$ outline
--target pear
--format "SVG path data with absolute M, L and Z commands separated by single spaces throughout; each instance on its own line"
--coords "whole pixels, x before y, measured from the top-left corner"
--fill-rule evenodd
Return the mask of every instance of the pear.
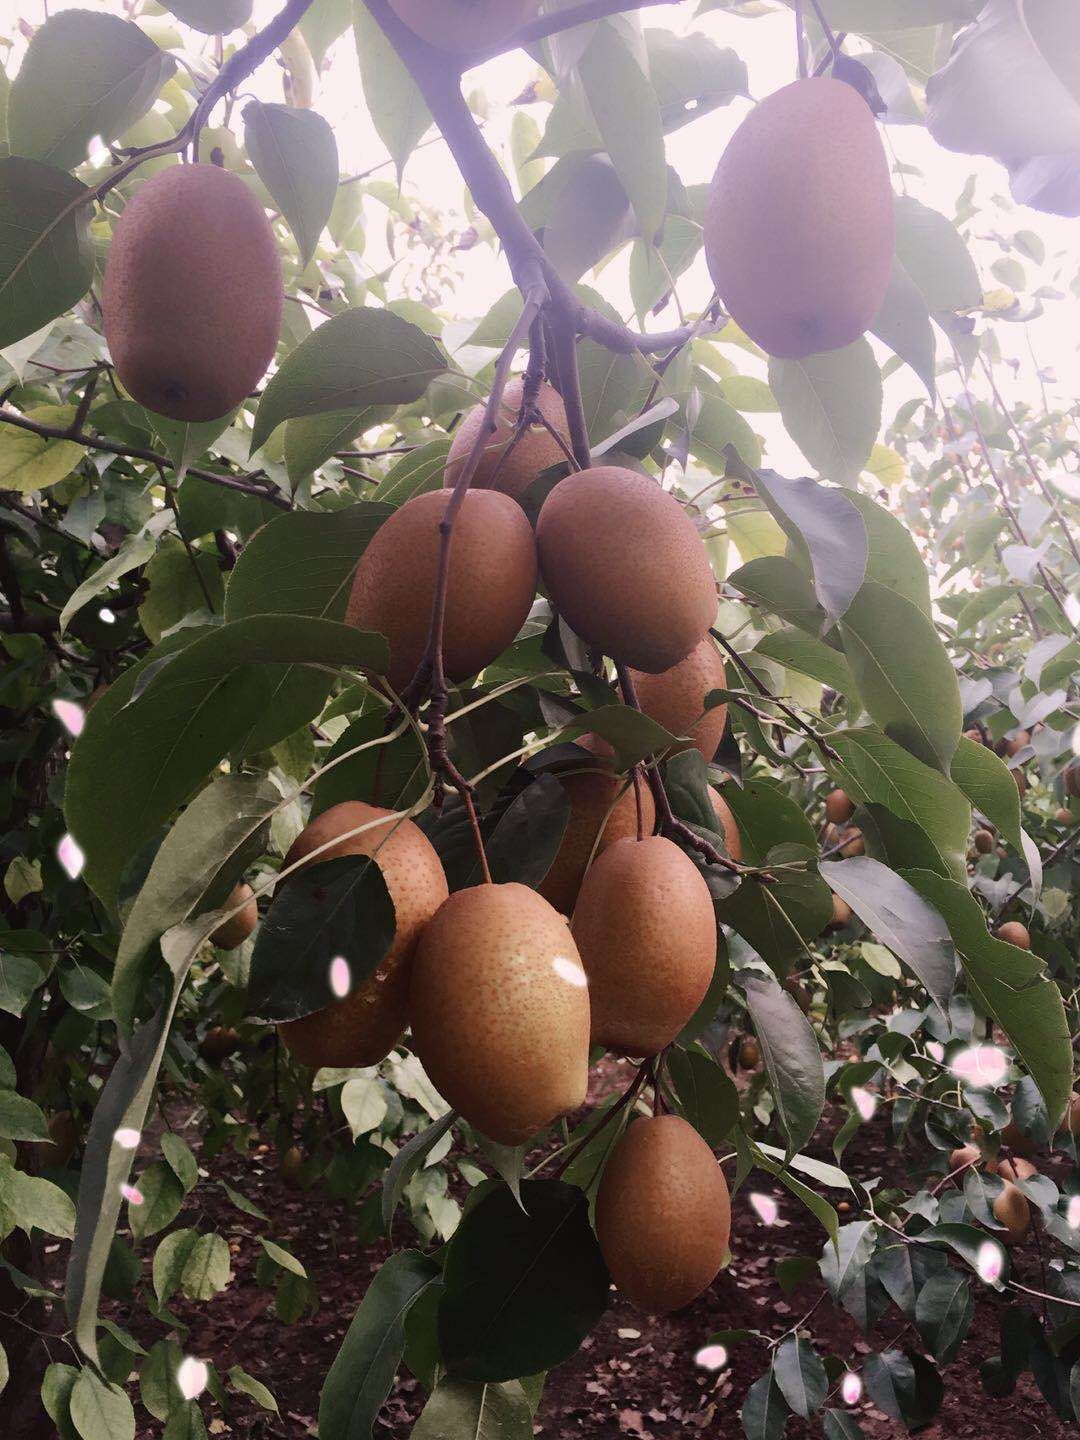
M 591 768 L 559 773 L 556 777 L 568 796 L 571 806 L 569 823 L 559 849 L 548 873 L 537 888 L 540 894 L 565 916 L 572 913 L 587 869 L 592 859 L 618 840 L 637 835 L 637 801 L 632 783 L 616 774 L 612 766 L 610 745 L 595 736 L 587 735 L 575 742 L 596 757 Z M 655 824 L 655 806 L 649 786 L 643 783 L 641 789 L 643 833 L 649 835 Z
M 1029 931 L 1022 923 L 1015 921 L 1008 921 L 996 928 L 993 933 L 998 940 L 1005 942 L 1023 950 L 1031 950 L 1031 940 Z
M 479 53 L 501 43 L 538 14 L 540 0 L 389 0 L 391 9 L 415 33 L 435 48 L 458 55 Z
M 709 786 L 711 803 L 724 836 L 725 846 L 729 857 L 736 862 L 742 862 L 742 843 L 735 816 L 720 790 L 715 787 Z
M 1029 1203 L 1026 1198 L 1014 1184 L 1006 1181 L 1003 1189 L 995 1199 L 992 1206 L 993 1214 L 998 1223 L 1006 1227 L 1006 1233 L 1002 1238 L 1006 1245 L 1016 1245 L 1022 1243 L 1029 1233 L 1031 1220 Z
M 105 335 L 119 377 L 134 399 L 154 412 L 177 421 L 204 423 L 225 416 L 255 389 L 273 360 L 280 332 L 283 303 L 282 269 L 274 232 L 260 202 L 239 177 L 212 164 L 175 165 L 150 178 L 127 202 L 113 233 L 106 265 L 101 302 Z
M 546 426 L 535 422 L 524 432 L 516 445 L 507 453 L 508 444 L 516 430 L 524 386 L 521 377 L 509 381 L 504 391 L 496 428 L 489 438 L 471 484 L 474 489 L 495 489 L 519 500 L 543 472 L 566 461 L 566 452 L 570 447 L 568 423 L 563 399 L 551 385 L 542 382 L 537 397 L 537 407 L 553 430 L 562 438 L 562 446 Z M 445 485 L 453 488 L 464 462 L 471 451 L 485 419 L 486 405 L 482 403 L 469 412 L 454 434 L 445 469 Z
M 443 643 L 444 668 L 450 681 L 468 679 L 501 654 L 513 642 L 531 610 L 537 583 L 536 551 L 531 528 L 520 506 L 500 492 L 469 490 L 457 515 L 452 535 Z M 414 676 L 429 638 L 441 543 L 440 528 L 453 492 L 445 489 L 414 497 L 401 506 L 378 530 L 358 563 L 346 617 L 348 624 L 386 636 L 390 649 L 389 682 L 400 692 Z
M 689 736 L 689 742 L 674 748 L 673 753 L 690 748 L 697 748 L 707 763 L 713 760 L 723 735 L 727 717 L 727 706 L 722 704 L 706 711 L 705 700 L 710 691 L 727 688 L 727 673 L 718 649 L 711 637 L 705 636 L 685 658 L 669 670 L 653 675 L 636 671 L 631 672 L 641 710 L 675 736 Z
M 666 1313 L 687 1305 L 708 1288 L 721 1268 L 728 1246 L 731 1218 L 728 1185 L 712 1152 L 697 1132 L 681 1117 L 666 1115 L 634 1121 L 619 1141 L 606 1165 L 596 1199 L 596 1229 L 598 1240 L 613 1280 L 625 1299 L 651 1313 Z
M 640 840 L 627 838 L 610 845 L 587 872 L 574 910 L 573 932 L 589 982 L 593 1041 L 626 1056 L 653 1056 L 675 1039 L 698 1008 L 711 982 L 716 963 L 717 931 L 712 898 L 700 870 L 675 843 L 659 836 Z
M 454 892 L 427 926 L 417 949 L 411 982 L 410 1009 L 415 1050 L 437 1090 L 476 1128 L 500 1144 L 518 1145 L 584 1102 L 587 1088 L 590 1010 L 586 976 L 567 922 L 536 892 L 518 883 L 486 885 Z
M 221 908 L 227 911 L 242 905 L 242 909 L 228 919 L 211 934 L 211 942 L 221 950 L 234 950 L 244 943 L 253 932 L 258 922 L 259 915 L 257 902 L 252 887 L 243 882 L 235 886 Z
M 834 825 L 843 825 L 851 819 L 854 813 L 854 804 L 845 792 L 840 789 L 835 789 L 826 796 L 825 809 L 827 820 Z
M 702 640 L 717 615 L 716 585 L 704 544 L 682 506 L 651 477 L 626 469 L 601 466 L 573 473 L 554 487 L 541 509 L 536 531 L 542 576 L 553 603 L 571 628 L 593 648 L 637 670 L 656 675 L 677 665 Z
M 723 154 L 710 189 L 704 229 L 706 256 L 712 278 L 728 312 L 748 336 L 774 357 L 798 359 L 851 344 L 873 323 L 883 304 L 892 274 L 895 237 L 894 202 L 888 162 L 871 108 L 850 84 L 831 78 L 817 77 L 796 80 L 759 103 L 736 130 Z
M 284 1043 L 299 1062 L 316 1068 L 326 1066 L 339 1068 L 374 1065 L 384 1058 L 399 1040 L 408 1022 L 408 993 L 413 956 L 422 930 L 449 894 L 443 864 L 425 835 L 412 821 L 391 819 L 391 812 L 360 802 L 344 802 L 322 813 L 303 830 L 285 858 L 285 868 L 310 856 L 311 865 L 350 855 L 372 855 L 383 876 L 395 911 L 396 928 L 390 947 L 373 974 L 359 984 L 351 994 L 320 1011 L 277 1027 Z M 313 852 L 353 830 L 374 822 L 373 826 L 334 844 L 317 856 Z

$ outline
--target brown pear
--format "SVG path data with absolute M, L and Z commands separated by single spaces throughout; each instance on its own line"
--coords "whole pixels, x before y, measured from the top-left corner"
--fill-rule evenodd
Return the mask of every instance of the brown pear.
M 837 789 L 832 791 L 826 796 L 825 805 L 826 816 L 829 822 L 836 825 L 842 825 L 851 819 L 854 813 L 854 804 L 843 790 Z
M 832 898 L 832 916 L 826 928 L 827 931 L 833 931 L 845 928 L 852 920 L 853 912 L 850 906 L 838 896 L 834 894 Z
M 729 857 L 736 862 L 742 862 L 742 842 L 734 814 L 720 790 L 715 787 L 709 786 L 710 799 L 724 836 L 725 844 Z
M 213 1026 L 206 1032 L 199 1044 L 199 1054 L 212 1065 L 219 1065 L 237 1051 L 241 1043 L 239 1034 L 234 1027 Z
M 571 807 L 569 823 L 555 858 L 545 878 L 537 887 L 539 893 L 565 916 L 572 914 L 587 869 L 593 858 L 619 839 L 637 836 L 637 800 L 633 785 L 628 778 L 616 774 L 612 766 L 610 745 L 595 736 L 586 735 L 575 742 L 596 757 L 587 768 L 558 773 L 556 777 L 568 796 Z M 641 786 L 642 828 L 644 834 L 651 834 L 655 824 L 655 806 L 649 786 Z
M 677 665 L 702 640 L 717 615 L 716 584 L 703 541 L 681 505 L 653 478 L 628 469 L 601 466 L 571 474 L 552 490 L 541 510 L 537 528 L 541 573 L 554 605 L 573 630 L 593 648 L 637 670 L 656 675 Z
M 1016 1156 L 1011 1159 L 992 1160 L 987 1163 L 986 1169 L 989 1173 L 998 1175 L 1002 1180 L 1010 1182 L 1029 1179 L 1038 1174 L 1037 1168 L 1028 1160 L 1020 1156 Z
M 486 885 L 454 892 L 427 926 L 416 952 L 411 985 L 410 1007 L 414 1049 L 443 1098 L 479 1130 L 499 1143 L 517 1146 L 584 1101 L 587 1089 L 590 1012 L 587 978 L 567 922 L 539 894 L 523 885 Z
M 573 932 L 589 982 L 593 1041 L 623 1055 L 653 1056 L 675 1039 L 698 1008 L 711 982 L 716 963 L 717 927 L 710 891 L 699 869 L 675 843 L 659 836 L 641 840 L 625 838 L 609 846 L 586 873 L 574 912 Z
M 413 956 L 423 928 L 449 895 L 446 877 L 439 857 L 423 832 L 409 820 L 391 820 L 391 812 L 360 802 L 344 802 L 322 813 L 301 832 L 285 859 L 285 869 L 303 859 L 312 865 L 350 855 L 371 855 L 382 873 L 395 911 L 396 930 L 388 951 L 373 974 L 359 984 L 350 994 L 323 1010 L 278 1026 L 283 1042 L 301 1063 L 314 1067 L 370 1066 L 382 1060 L 399 1040 L 408 1022 L 408 995 Z M 348 833 L 366 825 L 357 835 Z
M 649 1313 L 665 1313 L 686 1306 L 709 1287 L 722 1266 L 728 1246 L 731 1218 L 729 1188 L 711 1150 L 695 1129 L 679 1116 L 667 1115 L 634 1121 L 615 1147 L 604 1171 L 596 1202 L 596 1232 L 609 1272 L 623 1297 Z
M 504 392 L 497 427 L 490 435 L 471 484 L 476 489 L 494 489 L 519 499 L 543 472 L 566 461 L 570 441 L 565 406 L 559 393 L 546 382 L 541 385 L 537 398 L 537 407 L 551 429 L 540 423 L 531 423 L 511 450 L 508 446 L 516 430 L 522 400 L 523 380 L 518 378 L 509 382 Z M 445 469 L 445 484 L 452 488 L 484 424 L 486 406 L 482 403 L 468 413 L 454 434 Z M 552 429 L 562 438 L 563 444 L 552 434 Z
M 253 932 L 258 922 L 259 915 L 257 902 L 252 887 L 245 883 L 240 883 L 233 888 L 221 908 L 227 911 L 232 910 L 239 906 L 243 907 L 214 931 L 210 937 L 213 944 L 223 950 L 234 950 L 244 943 Z
M 540 0 L 389 0 L 391 9 L 415 33 L 435 48 L 461 56 L 480 53 L 500 44 L 538 14 Z
M 1070 1093 L 1070 1099 L 1064 1123 L 1074 1138 L 1080 1138 L 1080 1092 L 1074 1091 Z
M 468 491 L 453 527 L 443 644 L 446 677 L 455 682 L 471 677 L 500 655 L 512 643 L 528 615 L 536 592 L 537 570 L 533 533 L 522 509 L 508 497 L 493 491 Z M 441 541 L 440 528 L 453 492 L 441 489 L 418 496 L 404 503 L 377 532 L 358 563 L 346 617 L 348 624 L 386 636 L 390 647 L 389 682 L 400 692 L 413 677 L 423 655 L 430 632 Z
M 950 1172 L 979 1163 L 981 1156 L 981 1152 L 978 1146 L 970 1144 L 954 1150 L 950 1155 L 949 1160 Z
M 738 1063 L 740 1067 L 747 1070 L 756 1068 L 761 1064 L 762 1054 L 759 1043 L 754 1037 L 745 1037 L 740 1045 L 738 1052 Z
M 1015 1118 L 1011 1118 L 1001 1132 L 1002 1143 L 1010 1150 L 1021 1156 L 1029 1157 L 1037 1153 L 1039 1145 L 1035 1139 L 1023 1131 Z
M 280 331 L 283 302 L 282 270 L 275 235 L 261 203 L 239 177 L 212 164 L 171 165 L 142 184 L 125 206 L 114 231 L 107 260 L 101 300 L 105 335 L 119 377 L 135 400 L 157 413 L 177 421 L 204 422 L 221 418 L 247 398 L 261 380 L 274 357 Z
M 1026 1198 L 1015 1185 L 1006 1181 L 1003 1189 L 993 1202 L 992 1209 L 993 1214 L 998 1223 L 1006 1227 L 1006 1234 L 1001 1237 L 1006 1245 L 1016 1245 L 1025 1241 L 1030 1229 L 1030 1207 Z
M 727 707 L 724 703 L 706 711 L 704 702 L 710 692 L 728 687 L 726 669 L 717 646 L 707 635 L 673 668 L 655 675 L 631 670 L 638 700 L 642 711 L 675 736 L 689 736 L 688 742 L 673 748 L 672 753 L 696 747 L 708 764 L 713 760 L 723 735 L 727 717 Z
M 981 829 L 975 832 L 973 839 L 974 849 L 980 854 L 987 855 L 994 849 L 994 837 L 989 831 Z
M 711 185 L 704 229 L 706 256 L 712 278 L 727 310 L 746 333 L 772 356 L 795 360 L 853 343 L 873 323 L 884 301 L 892 273 L 895 224 L 889 165 L 872 111 L 855 89 L 841 80 L 819 77 L 798 79 L 756 105 L 728 142 Z
M 1031 950 L 1031 940 L 1029 931 L 1022 923 L 1015 921 L 1008 921 L 996 928 L 993 933 L 995 938 L 1024 950 Z

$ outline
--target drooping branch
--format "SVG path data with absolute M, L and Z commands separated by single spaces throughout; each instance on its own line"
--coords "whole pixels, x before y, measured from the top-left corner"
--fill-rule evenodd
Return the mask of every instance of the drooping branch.
M 168 456 L 148 448 L 125 445 L 69 427 L 46 425 L 5 407 L 0 409 L 0 423 L 11 425 L 47 439 L 62 440 L 79 444 L 92 449 L 134 460 L 139 460 L 171 470 L 177 469 L 175 462 Z M 252 476 L 238 477 L 188 466 L 186 474 L 230 490 L 264 500 L 282 509 L 291 509 L 291 502 L 270 485 L 261 483 Z

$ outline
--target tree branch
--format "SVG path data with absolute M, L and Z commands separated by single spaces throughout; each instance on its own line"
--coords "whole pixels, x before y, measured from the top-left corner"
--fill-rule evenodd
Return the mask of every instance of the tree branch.
M 513 50 L 532 45 L 582 24 L 606 18 L 617 14 L 633 12 L 652 5 L 672 5 L 682 3 L 682 0 L 584 0 L 584 2 L 540 17 L 524 25 L 507 40 L 476 58 L 469 58 L 469 68 Z
M 71 427 L 59 427 L 46 425 L 6 408 L 0 408 L 0 423 L 9 424 L 47 439 L 64 440 L 125 458 L 139 460 L 172 470 L 178 469 L 170 457 L 150 449 L 128 446 L 101 437 L 73 431 Z M 262 485 L 250 478 L 236 477 L 206 470 L 189 467 L 186 474 L 237 492 L 265 500 L 282 509 L 292 509 L 291 502 L 268 484 Z

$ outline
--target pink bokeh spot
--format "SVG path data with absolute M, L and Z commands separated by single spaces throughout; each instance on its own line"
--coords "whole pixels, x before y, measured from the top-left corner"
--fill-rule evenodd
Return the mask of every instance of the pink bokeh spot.
M 54 714 L 71 736 L 78 737 L 82 732 L 85 722 L 85 711 L 81 705 L 75 702 L 66 700 L 54 700 L 51 707 Z
M 351 986 L 351 970 L 347 961 L 343 957 L 339 956 L 333 959 L 330 966 L 329 979 L 331 991 L 337 999 L 343 999 L 349 994 Z
M 129 1127 L 118 1128 L 114 1133 L 114 1141 L 121 1148 L 125 1150 L 134 1150 L 139 1144 L 141 1136 L 139 1130 Z
M 120 1186 L 121 1195 L 130 1205 L 141 1206 L 144 1202 L 144 1198 L 142 1192 L 135 1186 L 125 1183 Z
M 953 1073 L 960 1079 L 975 1087 L 990 1088 L 1001 1084 L 1007 1074 L 1009 1062 L 1005 1054 L 993 1045 L 980 1045 L 970 1047 L 958 1053 L 952 1063 Z
M 772 1197 L 755 1191 L 749 1195 L 750 1204 L 761 1221 L 767 1226 L 775 1225 L 779 1215 L 779 1208 L 776 1201 Z
M 723 1345 L 713 1344 L 701 1348 L 695 1355 L 695 1363 L 702 1368 L 711 1371 L 717 1371 L 724 1368 L 728 1363 L 728 1353 Z
M 1000 1245 L 992 1241 L 986 1241 L 980 1247 L 977 1258 L 977 1272 L 982 1280 L 988 1284 L 994 1284 L 1000 1279 L 1004 1269 L 1004 1254 Z
M 184 1358 L 177 1370 L 176 1378 L 178 1387 L 186 1401 L 194 1400 L 206 1390 L 209 1379 L 209 1371 L 206 1363 L 193 1357 L 189 1356 Z
M 841 1394 L 845 1404 L 852 1406 L 858 1404 L 862 1396 L 863 1388 L 860 1376 L 853 1372 L 849 1372 L 844 1376 L 841 1386 Z
M 82 871 L 85 863 L 85 855 L 81 848 L 70 834 L 66 834 L 60 842 L 57 849 L 57 857 L 62 867 L 71 879 L 77 878 Z

